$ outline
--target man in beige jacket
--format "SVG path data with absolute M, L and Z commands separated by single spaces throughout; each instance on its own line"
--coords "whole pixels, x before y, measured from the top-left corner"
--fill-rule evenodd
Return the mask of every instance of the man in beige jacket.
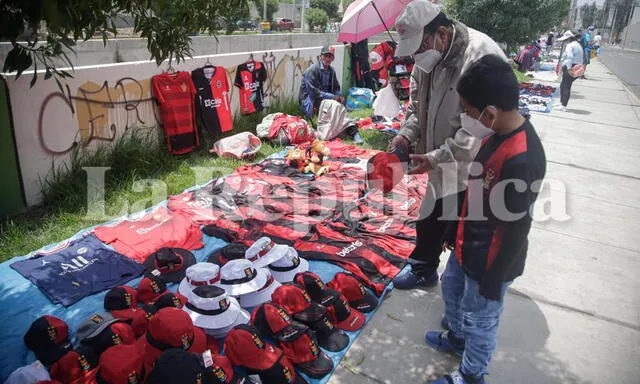
M 481 132 L 468 132 L 461 128 L 460 114 L 464 112 L 456 88 L 459 77 L 470 65 L 486 55 L 493 54 L 506 58 L 502 50 L 489 36 L 449 19 L 433 4 L 426 0 L 415 0 L 408 4 L 397 20 L 395 26 L 401 38 L 396 51 L 396 56 L 414 56 L 415 62 L 411 85 L 411 101 L 399 133 L 388 146 L 390 150 L 402 145 L 412 146 L 415 154 L 411 156 L 414 166 L 409 169 L 410 174 L 429 172 L 429 186 L 421 208 L 421 217 L 417 224 L 417 234 L 416 247 L 411 255 L 412 270 L 394 279 L 395 287 L 401 289 L 436 286 L 438 281 L 437 269 L 441 252 L 442 236 L 449 220 L 454 220 L 458 211 L 457 207 L 462 198 L 468 176 L 469 166 L 479 149 Z

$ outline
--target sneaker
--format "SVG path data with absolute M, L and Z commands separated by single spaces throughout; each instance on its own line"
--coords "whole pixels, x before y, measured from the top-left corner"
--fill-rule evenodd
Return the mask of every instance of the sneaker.
M 406 273 L 396 277 L 393 281 L 395 288 L 403 290 L 409 290 L 421 287 L 424 288 L 428 288 L 437 286 L 439 277 L 436 271 L 432 273 L 427 275 L 417 274 L 412 270 L 410 270 Z
M 561 106 L 557 107 L 557 110 L 560 111 L 566 112 L 567 110 L 566 106 L 559 105 Z
M 458 371 L 456 371 L 448 375 L 446 375 L 434 381 L 431 381 L 427 384 L 486 384 L 485 379 L 484 381 L 484 376 L 480 376 L 479 378 L 473 379 L 469 377 L 465 376 Z
M 464 341 L 452 340 L 450 336 L 450 331 L 427 331 L 424 336 L 427 344 L 432 348 L 438 351 L 448 353 L 452 353 L 462 358 L 464 351 Z

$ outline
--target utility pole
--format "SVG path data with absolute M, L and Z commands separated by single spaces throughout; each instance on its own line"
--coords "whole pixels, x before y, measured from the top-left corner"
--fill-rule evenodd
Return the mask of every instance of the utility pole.
M 267 0 L 264 0 L 263 3 L 263 21 L 267 21 Z
M 302 4 L 301 11 L 301 28 L 300 32 L 303 33 L 304 33 L 304 22 L 305 6 L 306 0 L 302 0 L 301 3 Z

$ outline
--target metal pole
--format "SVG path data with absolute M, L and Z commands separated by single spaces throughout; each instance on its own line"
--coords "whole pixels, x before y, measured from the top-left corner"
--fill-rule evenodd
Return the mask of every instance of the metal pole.
M 263 3 L 263 21 L 267 21 L 267 0 L 264 0 Z
M 306 0 L 302 0 L 301 5 L 302 3 L 301 12 L 301 28 L 300 32 L 303 33 L 304 33 L 304 22 L 305 6 Z
M 380 19 L 382 23 L 390 37 L 393 42 L 395 42 L 392 35 L 391 35 L 389 30 L 386 24 L 380 14 L 376 6 L 375 2 L 371 2 L 371 4 L 374 8 Z

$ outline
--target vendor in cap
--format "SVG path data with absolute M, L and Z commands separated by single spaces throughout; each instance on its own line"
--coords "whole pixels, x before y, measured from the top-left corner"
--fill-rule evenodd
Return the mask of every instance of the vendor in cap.
M 304 73 L 302 83 L 300 87 L 298 99 L 306 117 L 311 118 L 317 111 L 322 100 L 327 99 L 332 99 L 344 104 L 344 100 L 340 88 L 340 84 L 337 78 L 335 70 L 331 65 L 335 57 L 333 47 L 322 47 L 321 54 L 319 60 L 316 64 L 311 65 Z
M 429 184 L 417 226 L 416 246 L 410 257 L 414 261 L 411 271 L 396 278 L 394 284 L 396 288 L 411 289 L 419 286 L 428 287 L 437 285 L 438 279 L 437 269 L 441 252 L 441 239 L 447 224 L 446 218 L 455 217 L 459 200 L 465 189 L 468 176 L 467 168 L 476 155 L 480 142 L 473 134 L 461 129 L 461 115 L 464 111 L 456 87 L 460 75 L 475 62 L 486 55 L 495 54 L 507 60 L 502 50 L 490 37 L 463 24 L 449 19 L 437 6 L 426 0 L 414 0 L 406 6 L 394 25 L 400 36 L 395 56 L 414 56 L 415 62 L 411 82 L 411 100 L 399 133 L 390 143 L 390 150 L 403 145 L 415 146 L 412 158 L 414 166 L 409 169 L 410 174 L 429 173 Z

